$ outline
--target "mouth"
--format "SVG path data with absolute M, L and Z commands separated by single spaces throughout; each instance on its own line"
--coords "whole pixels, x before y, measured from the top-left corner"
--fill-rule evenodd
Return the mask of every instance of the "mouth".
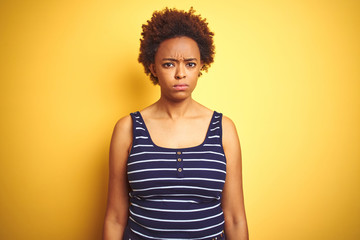
M 185 84 L 177 84 L 173 86 L 174 89 L 180 91 L 182 91 L 188 89 L 189 85 Z

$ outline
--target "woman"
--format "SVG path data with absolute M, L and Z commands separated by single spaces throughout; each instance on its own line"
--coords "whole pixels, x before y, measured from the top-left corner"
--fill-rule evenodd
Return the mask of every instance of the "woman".
M 235 126 L 230 119 L 217 112 L 210 110 L 192 99 L 192 94 L 202 70 L 207 70 L 213 60 L 214 52 L 213 35 L 204 19 L 194 13 L 192 8 L 187 12 L 167 8 L 162 11 L 154 12 L 152 18 L 143 27 L 139 59 L 153 83 L 160 85 L 161 95 L 159 100 L 145 109 L 120 119 L 115 126 L 110 147 L 110 168 L 108 202 L 104 228 L 104 239 L 124 239 L 128 240 L 145 239 L 223 239 L 240 240 L 249 239 L 243 199 L 241 156 L 240 146 Z

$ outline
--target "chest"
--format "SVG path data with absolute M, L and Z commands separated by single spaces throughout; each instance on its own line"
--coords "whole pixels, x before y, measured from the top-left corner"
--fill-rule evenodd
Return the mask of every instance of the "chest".
M 210 122 L 202 119 L 196 119 L 174 120 L 159 120 L 154 119 L 146 121 L 146 124 L 151 138 L 154 143 L 158 146 L 169 148 L 184 148 L 197 146 L 201 144 L 204 140 L 209 127 Z
M 200 190 L 202 195 L 207 199 L 212 198 L 218 199 L 223 187 L 226 175 L 226 160 L 221 142 L 221 127 L 220 114 L 214 114 L 213 118 L 209 122 L 197 121 L 180 121 L 175 122 L 167 121 L 158 122 L 149 120 L 145 123 L 139 114 L 134 113 L 133 115 L 133 129 L 134 136 L 132 149 L 128 158 L 127 169 L 128 179 L 134 195 L 145 197 L 156 195 L 168 194 L 171 188 L 171 194 L 182 194 L 193 196 L 194 192 L 198 195 Z M 156 131 L 155 137 L 150 136 Z M 194 146 L 187 146 L 190 142 Z M 183 136 L 184 142 L 181 141 Z

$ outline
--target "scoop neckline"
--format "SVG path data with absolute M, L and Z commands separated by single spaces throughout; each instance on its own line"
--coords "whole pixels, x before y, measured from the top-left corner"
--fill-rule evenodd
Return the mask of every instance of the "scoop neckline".
M 195 149 L 193 148 L 198 148 L 204 145 L 208 137 L 209 131 L 210 131 L 211 123 L 212 123 L 216 113 L 216 111 L 213 111 L 210 121 L 207 128 L 206 134 L 203 141 L 199 144 L 195 146 L 190 147 L 178 148 L 173 148 L 163 147 L 156 144 L 154 142 L 151 136 L 146 124 L 142 115 L 140 112 L 141 111 L 137 111 L 141 119 L 144 124 L 144 127 L 146 131 L 149 138 L 149 140 L 153 146 L 160 149 L 177 151 Z

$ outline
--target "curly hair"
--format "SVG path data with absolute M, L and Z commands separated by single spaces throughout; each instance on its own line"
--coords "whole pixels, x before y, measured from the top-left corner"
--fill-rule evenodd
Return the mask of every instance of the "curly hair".
M 214 60 L 215 48 L 213 41 L 214 33 L 209 30 L 205 17 L 204 19 L 199 15 L 194 15 L 195 11 L 192 6 L 188 12 L 181 10 L 166 8 L 161 11 L 155 11 L 152 15 L 151 20 L 148 20 L 147 23 L 142 25 L 142 37 L 140 40 L 140 52 L 138 60 L 144 67 L 145 73 L 150 76 L 150 78 L 155 85 L 158 84 L 158 79 L 151 72 L 149 68 L 151 64 L 155 62 L 155 55 L 160 44 L 165 40 L 176 37 L 185 36 L 194 40 L 198 45 L 200 52 L 200 57 L 203 64 L 202 71 L 207 71 L 211 64 Z

